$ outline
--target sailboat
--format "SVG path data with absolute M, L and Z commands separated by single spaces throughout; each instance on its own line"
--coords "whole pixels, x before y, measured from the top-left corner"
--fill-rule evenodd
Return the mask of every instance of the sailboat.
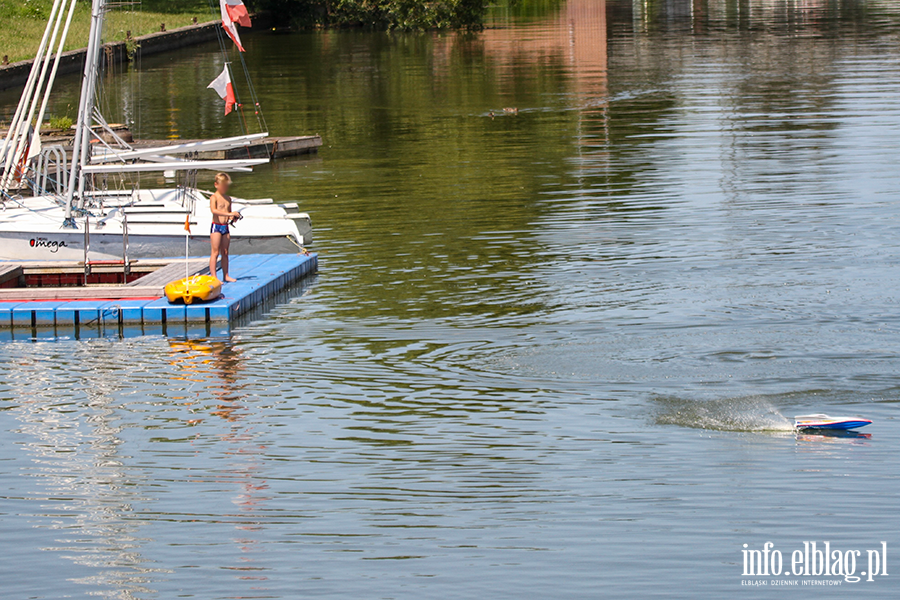
M 54 0 L 45 31 L 16 111 L 0 149 L 0 260 L 116 261 L 128 264 L 129 259 L 176 256 L 185 250 L 185 235 L 196 225 L 201 236 L 189 237 L 189 253 L 204 254 L 210 249 L 205 229 L 212 221 L 207 193 L 196 187 L 197 171 L 246 171 L 268 162 L 268 158 L 205 160 L 194 158 L 200 152 L 241 148 L 268 136 L 266 132 L 150 148 L 134 148 L 117 134 L 96 107 L 96 89 L 101 66 L 102 35 L 108 0 L 92 0 L 91 23 L 72 151 L 59 145 L 41 147 L 40 130 L 77 0 Z M 270 199 L 248 200 L 233 197 L 233 209 L 243 217 L 232 229 L 232 252 L 278 253 L 296 252 L 311 241 L 310 216 L 297 210 L 296 204 L 279 204 Z M 142 189 L 137 185 L 111 185 L 109 181 L 153 171 L 181 175 L 181 184 L 171 189 Z M 220 0 L 223 30 L 243 53 L 235 25 L 250 25 L 249 17 L 240 0 Z M 226 116 L 236 104 L 227 62 L 223 72 L 210 86 L 226 100 Z M 223 53 L 226 46 L 220 33 Z

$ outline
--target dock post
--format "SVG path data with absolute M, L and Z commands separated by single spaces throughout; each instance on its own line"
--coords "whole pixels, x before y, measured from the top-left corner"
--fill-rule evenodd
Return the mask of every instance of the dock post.
M 127 212 L 123 209 L 123 283 L 127 283 L 128 277 L 130 274 L 130 262 L 128 256 L 128 248 L 129 244 L 128 237 L 128 233 Z
M 90 239 L 89 226 L 89 214 L 86 213 L 84 225 L 84 267 L 85 285 L 87 282 L 87 278 L 91 273 L 89 258 Z

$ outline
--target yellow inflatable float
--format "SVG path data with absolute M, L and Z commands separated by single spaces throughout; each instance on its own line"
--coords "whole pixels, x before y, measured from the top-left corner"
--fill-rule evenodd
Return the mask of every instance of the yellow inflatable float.
M 200 301 L 207 301 L 217 299 L 221 293 L 222 284 L 216 277 L 209 275 L 197 275 L 187 278 L 178 280 L 171 282 L 165 286 L 164 291 L 167 298 L 170 303 L 175 303 L 180 300 L 185 304 L 192 304 L 195 300 Z

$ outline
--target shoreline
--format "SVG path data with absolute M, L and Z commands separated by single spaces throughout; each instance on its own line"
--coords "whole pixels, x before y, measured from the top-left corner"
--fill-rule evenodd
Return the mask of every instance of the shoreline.
M 140 45 L 140 56 L 147 56 L 180 49 L 189 46 L 211 41 L 217 39 L 217 28 L 221 26 L 221 20 L 216 20 L 185 26 L 162 32 L 156 32 L 131 38 Z M 24 85 L 29 75 L 34 59 L 28 59 L 0 67 L 0 91 Z M 83 71 L 84 59 L 88 49 L 82 48 L 65 52 L 61 56 L 57 76 L 69 75 Z M 103 44 L 101 55 L 104 59 L 105 65 L 128 62 L 127 42 L 123 40 Z M 254 24 L 250 31 L 258 30 L 268 25 L 266 15 L 253 14 Z

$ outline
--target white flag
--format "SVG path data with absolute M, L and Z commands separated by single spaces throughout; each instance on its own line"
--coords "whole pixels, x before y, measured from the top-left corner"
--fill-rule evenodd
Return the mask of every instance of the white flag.
M 225 115 L 229 114 L 236 103 L 234 91 L 227 65 L 223 69 L 222 73 L 208 85 L 208 88 L 215 90 L 221 98 L 225 100 Z

